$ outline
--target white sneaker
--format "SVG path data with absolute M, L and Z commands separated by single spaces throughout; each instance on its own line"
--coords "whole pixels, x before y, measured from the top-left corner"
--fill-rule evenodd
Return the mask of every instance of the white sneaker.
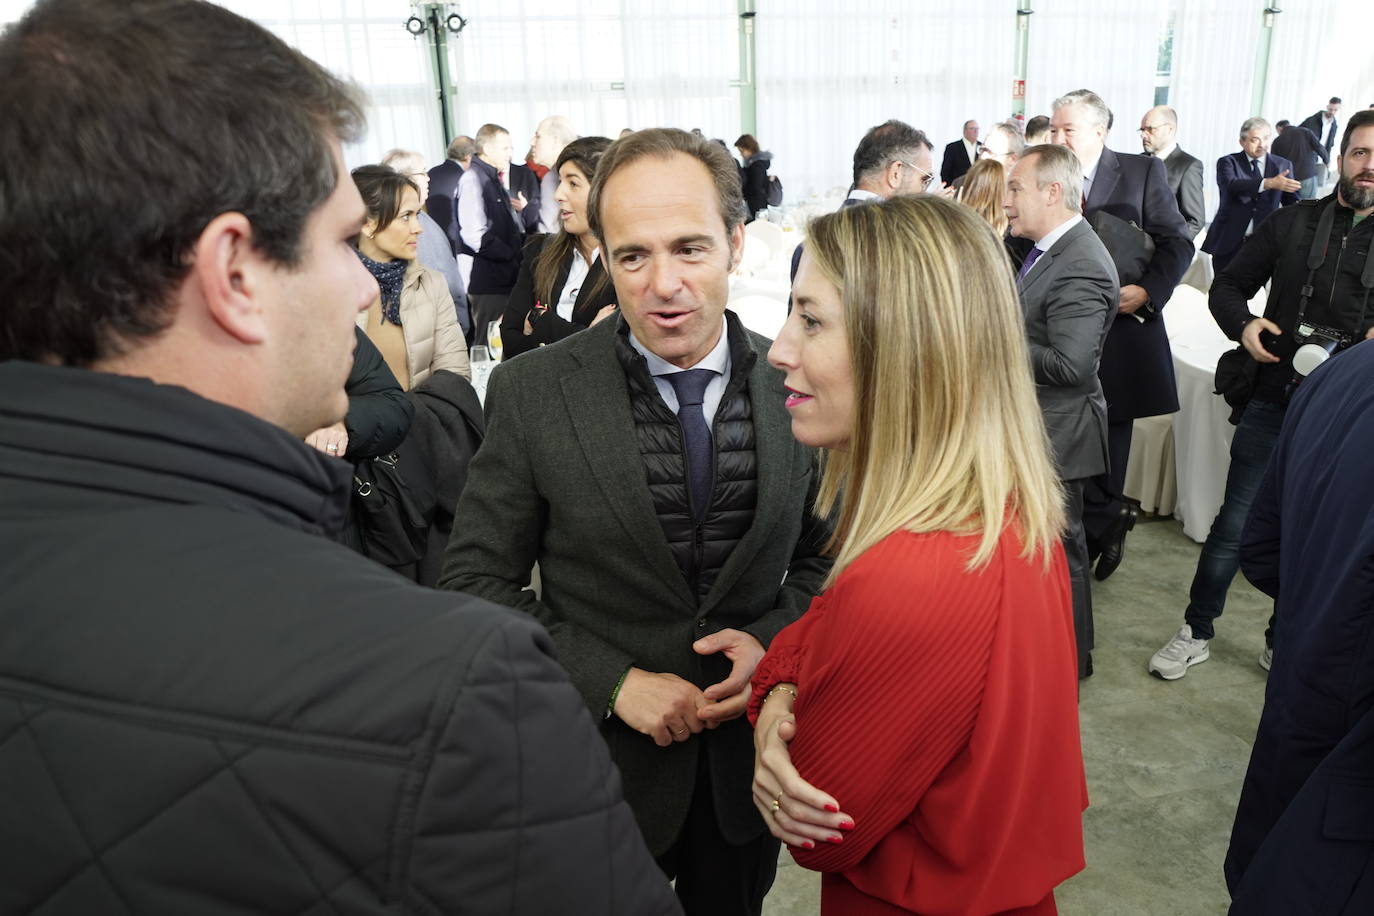
M 1262 669 L 1267 672 L 1271 670 L 1273 655 L 1273 651 L 1272 647 L 1266 647 L 1261 653 L 1258 659 L 1258 663 Z
M 1184 677 L 1190 666 L 1204 662 L 1209 658 L 1209 640 L 1193 638 L 1190 626 L 1185 624 L 1164 647 L 1151 657 L 1148 667 L 1149 672 L 1165 680 L 1175 680 Z

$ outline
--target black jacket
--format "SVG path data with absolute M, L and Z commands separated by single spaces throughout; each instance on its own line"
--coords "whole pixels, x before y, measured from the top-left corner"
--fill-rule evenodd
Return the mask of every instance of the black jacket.
M 609 758 L 580 697 L 552 658 L 549 637 L 529 620 L 470 597 L 421 589 L 320 535 L 340 524 L 348 468 L 254 417 L 171 386 L 90 371 L 12 362 L 0 365 L 0 569 L 5 585 L 0 617 L 0 912 L 65 914 L 416 913 L 671 913 L 678 907 L 638 834 Z
M 1231 339 L 1239 341 L 1244 328 L 1253 318 L 1247 304 L 1260 288 L 1272 280 L 1264 316 L 1278 325 L 1283 333 L 1271 341 L 1266 334 L 1266 347 L 1282 360 L 1278 363 L 1261 363 L 1257 370 L 1254 398 L 1280 403 L 1285 387 L 1292 377 L 1292 357 L 1297 347 L 1294 336 L 1302 286 L 1306 283 L 1308 272 L 1306 261 L 1322 210 L 1328 206 L 1336 207 L 1327 256 L 1313 279 L 1314 292 L 1305 315 L 1306 320 L 1349 333 L 1358 341 L 1374 323 L 1374 303 L 1359 282 L 1374 231 L 1374 220 L 1366 219 L 1352 229 L 1353 211 L 1339 204 L 1334 193 L 1320 200 L 1303 200 L 1292 206 L 1281 208 L 1257 226 L 1233 260 L 1215 278 L 1209 293 L 1209 308 L 1222 331 Z
M 772 154 L 766 150 L 760 152 L 746 159 L 740 169 L 742 193 L 746 208 L 748 221 L 752 221 L 758 212 L 768 207 L 768 170 L 771 166 Z
M 477 176 L 488 227 L 477 251 L 463 244 L 459 236 L 460 252 L 474 257 L 468 285 L 468 295 L 508 294 L 515 282 L 519 270 L 523 232 L 512 214 L 509 195 L 498 178 L 495 168 L 476 156 L 472 158 L 470 168 Z M 461 223 L 455 231 L 461 234 Z
M 404 439 L 412 423 L 414 409 L 381 354 L 363 330 L 355 329 L 356 345 L 353 364 L 346 386 L 349 402 L 345 425 L 349 439 L 344 457 L 351 460 L 388 454 L 396 449 Z
M 459 180 L 464 172 L 463 166 L 453 160 L 448 159 L 429 170 L 430 186 L 425 208 L 437 225 L 444 231 L 454 255 L 459 254 L 459 244 L 456 215 L 456 202 Z
M 538 232 L 541 206 L 541 185 L 540 180 L 534 171 L 526 165 L 513 162 L 510 166 L 510 190 L 509 195 L 514 198 L 523 192 L 528 205 L 518 214 L 522 232 L 526 234 Z
M 602 308 L 616 302 L 615 286 L 606 275 L 603 261 L 600 257 L 592 264 L 575 300 L 571 320 L 565 320 L 558 315 L 554 306 L 561 296 L 571 269 L 572 257 L 566 259 L 557 276 L 547 310 L 535 317 L 530 314 L 536 302 L 533 274 L 536 260 L 554 235 L 543 234 L 530 237 L 525 246 L 518 280 L 510 295 L 502 319 L 503 360 L 536 349 L 541 345 L 554 343 L 588 327 Z M 524 324 L 527 317 L 531 318 L 533 334 L 525 335 Z
M 1316 172 L 1316 162 L 1329 163 L 1329 152 L 1308 127 L 1291 125 L 1273 140 L 1270 150 L 1273 154 L 1289 161 L 1292 167 L 1292 178 L 1301 181 L 1313 177 Z

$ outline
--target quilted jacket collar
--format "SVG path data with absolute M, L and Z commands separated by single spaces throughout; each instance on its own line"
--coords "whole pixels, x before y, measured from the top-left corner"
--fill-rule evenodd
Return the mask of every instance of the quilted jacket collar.
M 207 400 L 185 389 L 140 379 L 86 370 L 14 361 L 0 363 L 0 483 L 7 481 L 6 508 L 22 509 L 28 489 L 62 488 L 115 500 L 130 498 L 191 505 L 211 505 L 260 515 L 301 530 L 334 533 L 341 528 L 348 503 L 349 465 L 311 449 L 285 431 L 240 410 Z

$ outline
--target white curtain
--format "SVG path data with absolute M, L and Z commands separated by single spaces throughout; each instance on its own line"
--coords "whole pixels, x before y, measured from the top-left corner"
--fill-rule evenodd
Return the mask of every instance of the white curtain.
M 471 135 L 485 122 L 499 123 L 511 132 L 517 157 L 523 156 L 539 120 L 554 113 L 569 117 L 578 134 L 616 137 L 622 129 L 658 126 L 695 127 L 730 144 L 739 134 L 739 91 L 730 83 L 738 77 L 738 36 L 735 0 L 716 0 L 686 4 L 657 0 L 584 0 L 575 4 L 562 0 L 468 0 L 461 6 L 470 23 L 458 39 L 450 39 L 457 100 L 457 131 Z
M 1169 3 L 1164 0 L 1049 0 L 1035 4 L 1036 12 L 1030 17 L 1025 116 L 1051 115 L 1052 100 L 1075 89 L 1087 88 L 1102 97 L 1114 114 L 1114 126 L 1106 141 L 1112 150 L 1141 153 L 1137 130 L 1141 115 L 1153 105 L 1159 45 L 1169 15 Z
M 861 5 L 840 5 L 822 0 L 758 0 L 756 23 L 758 66 L 758 140 L 775 154 L 773 170 L 783 180 L 787 197 L 793 201 L 847 187 L 851 180 L 853 151 L 866 129 L 895 117 L 927 132 L 935 146 L 936 171 L 944 144 L 958 138 L 964 121 L 975 118 L 984 129 L 1011 114 L 1014 53 L 1014 7 L 1005 0 L 972 0 L 957 6 L 914 4 L 900 0 L 872 0 Z
M 1292 0 L 1276 18 L 1265 103 L 1265 114 L 1271 121 L 1282 118 L 1297 123 L 1325 107 L 1329 98 L 1335 96 L 1344 100 L 1338 117 L 1339 129 L 1343 134 L 1349 113 L 1374 103 L 1374 58 L 1369 49 L 1369 6 L 1354 0 Z M 1333 161 L 1340 144 L 1339 133 L 1333 148 Z
M 444 148 L 435 96 L 436 84 L 425 38 L 414 39 L 402 26 L 410 7 L 395 0 L 216 0 L 219 4 L 261 24 L 335 74 L 355 81 L 368 93 L 367 133 L 361 142 L 345 148 L 345 161 L 348 166 L 377 162 L 387 150 L 397 147 L 419 151 L 438 162 Z
M 1251 113 L 1257 48 L 1261 36 L 1262 7 L 1253 0 L 1179 0 L 1173 43 L 1173 74 L 1169 103 L 1179 114 L 1179 146 L 1203 161 L 1208 221 L 1214 216 L 1219 198 L 1215 178 L 1216 160 L 1239 149 L 1239 127 Z

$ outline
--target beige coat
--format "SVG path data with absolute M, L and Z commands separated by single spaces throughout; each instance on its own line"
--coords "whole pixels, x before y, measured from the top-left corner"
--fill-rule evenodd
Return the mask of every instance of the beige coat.
M 466 340 L 457 320 L 455 307 L 443 276 L 437 272 L 422 266 L 418 260 L 411 262 L 406 272 L 400 300 L 400 315 L 410 379 L 409 389 L 417 388 L 436 370 L 449 370 L 470 380 L 471 376 Z M 357 322 L 361 329 L 368 331 L 369 310 L 359 314 Z

